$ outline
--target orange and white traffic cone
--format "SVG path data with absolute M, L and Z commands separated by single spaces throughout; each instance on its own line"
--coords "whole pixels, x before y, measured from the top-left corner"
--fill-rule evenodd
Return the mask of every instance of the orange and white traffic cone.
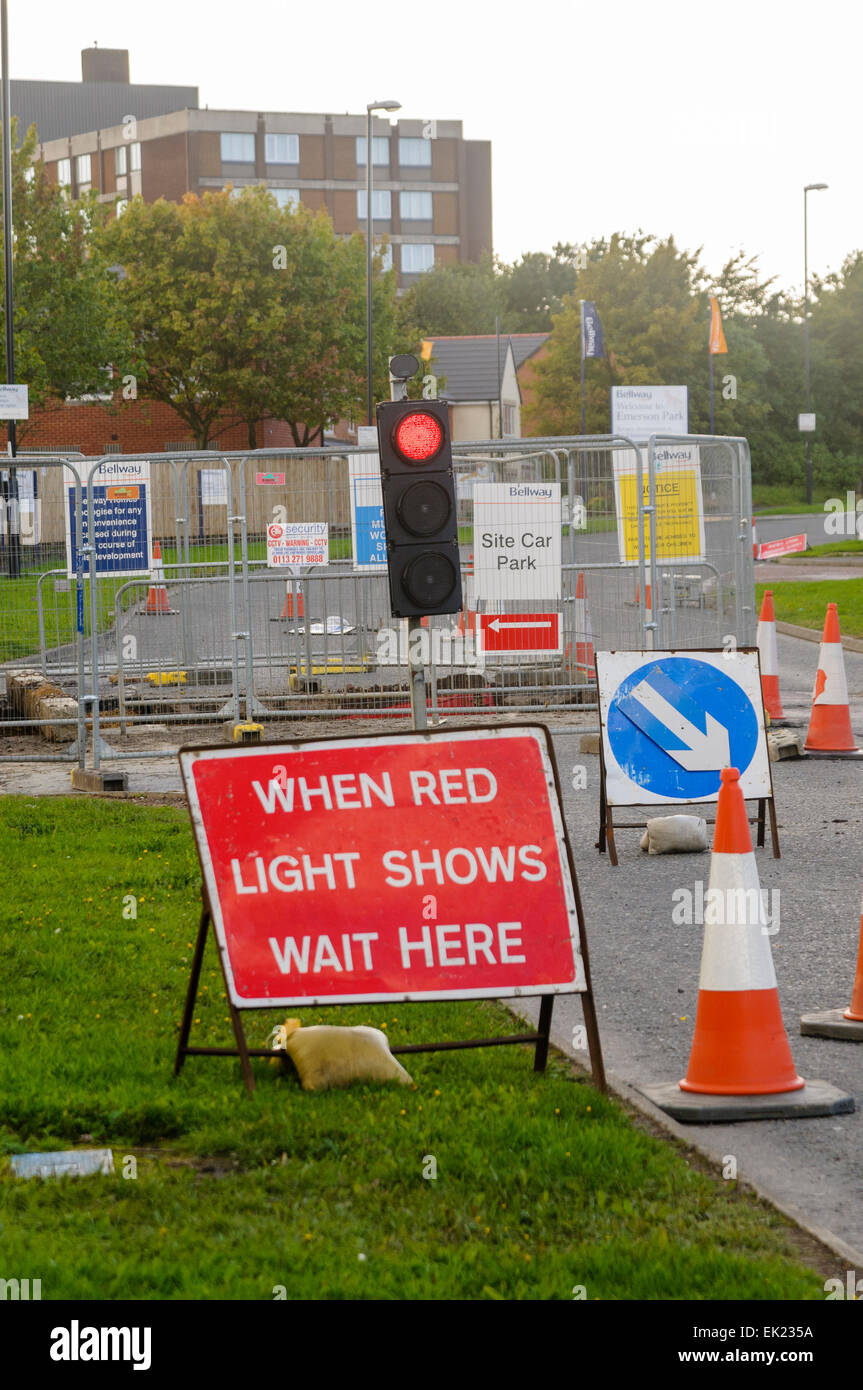
M 779 686 L 778 661 L 775 617 L 772 591 L 768 590 L 764 593 L 757 631 L 756 642 L 760 657 L 761 679 L 764 707 L 773 723 L 786 720 L 782 707 Z
M 724 768 L 721 774 L 709 883 L 705 899 L 705 926 L 695 1027 L 686 1077 L 677 1084 L 641 1088 L 650 1099 L 677 1119 L 698 1122 L 843 1113 L 854 1108 L 854 1099 L 821 1082 L 806 1082 L 797 1074 L 783 1022 L 769 939 L 769 932 L 738 768 Z
M 645 607 L 648 612 L 652 612 L 652 605 L 651 586 L 648 581 L 645 586 Z M 636 582 L 635 601 L 637 607 L 640 603 L 640 584 Z
M 286 580 L 286 595 L 282 611 L 279 620 L 294 619 L 294 608 L 293 585 L 291 580 Z M 297 596 L 296 615 L 298 619 L 304 618 L 304 600 L 302 589 L 300 589 Z
M 851 1004 L 845 1009 L 840 1008 L 801 1016 L 801 1034 L 846 1040 L 863 1042 L 863 905 L 861 905 L 860 932 L 856 972 L 852 990 Z
M 760 548 L 757 536 L 757 528 L 753 519 L 752 526 L 753 559 L 758 561 Z
M 473 552 L 470 552 L 467 564 L 463 570 L 463 579 L 464 607 L 459 613 L 456 628 L 456 636 L 462 636 L 467 634 L 476 635 L 476 613 L 473 594 L 474 573 Z
M 736 768 L 724 768 L 721 774 L 707 901 L 710 905 L 704 937 L 696 1021 L 687 1075 L 680 1085 L 684 1091 L 725 1095 L 760 1095 L 800 1089 L 805 1083 L 796 1073 L 781 1013 L 767 925 L 745 803 Z
M 145 615 L 170 615 L 178 611 L 171 609 L 166 586 L 160 544 L 157 540 L 153 547 L 153 556 L 150 569 L 150 580 L 145 609 Z
M 577 577 L 574 608 L 575 662 L 575 669 L 583 672 L 594 673 L 594 651 L 592 630 L 589 607 L 587 599 L 584 574 L 580 571 Z
M 856 744 L 851 724 L 849 703 L 839 625 L 837 605 L 829 602 L 820 649 L 809 726 L 804 747 L 806 752 L 813 755 L 850 756 L 863 756 Z

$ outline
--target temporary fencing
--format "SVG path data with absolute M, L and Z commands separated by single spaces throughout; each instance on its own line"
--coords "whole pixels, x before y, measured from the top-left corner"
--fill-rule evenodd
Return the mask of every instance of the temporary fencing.
M 390 616 L 376 454 L 341 446 L 322 449 L 245 451 L 186 450 L 160 455 L 20 455 L 15 463 L 22 518 L 21 545 L 12 553 L 5 500 L 0 525 L 0 660 L 6 679 L 0 758 L 83 760 L 87 732 L 94 759 L 128 755 L 122 741 L 131 730 L 158 728 L 167 742 L 180 742 L 189 726 L 251 717 L 264 721 L 408 718 L 408 625 Z M 709 437 L 657 438 L 640 447 L 625 438 L 603 437 L 456 442 L 454 452 L 466 611 L 451 618 L 430 618 L 422 630 L 431 716 L 528 712 L 565 721 L 596 704 L 591 655 L 593 649 L 750 645 L 755 635 L 749 456 L 746 440 Z

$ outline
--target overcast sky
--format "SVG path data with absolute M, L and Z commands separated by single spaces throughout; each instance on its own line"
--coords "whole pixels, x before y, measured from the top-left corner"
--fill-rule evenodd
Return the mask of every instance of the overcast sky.
M 673 232 L 680 247 L 702 250 L 711 271 L 742 246 L 785 287 L 803 287 L 803 184 L 826 181 L 829 191 L 809 194 L 809 264 L 815 274 L 839 268 L 848 252 L 863 247 L 861 76 L 863 13 L 859 0 L 715 0 L 614 0 L 590 5 L 553 0 L 495 6 L 488 0 L 440 0 L 400 5 L 341 0 L 295 3 L 290 0 L 75 0 L 9 0 L 11 77 L 80 81 L 80 49 L 93 45 L 130 49 L 132 82 L 198 85 L 202 106 L 268 111 L 364 112 L 367 102 L 386 96 L 402 101 L 404 117 L 462 119 L 465 137 L 492 141 L 494 250 L 504 259 L 621 231 Z

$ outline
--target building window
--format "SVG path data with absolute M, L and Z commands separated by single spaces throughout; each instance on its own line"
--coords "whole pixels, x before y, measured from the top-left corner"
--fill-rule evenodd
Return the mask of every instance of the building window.
M 299 163 L 299 151 L 298 138 L 297 134 L 268 133 L 265 137 L 265 159 L 268 164 L 290 164 L 294 165 Z
M 382 272 L 387 272 L 392 269 L 393 261 L 393 253 L 391 243 L 387 243 L 376 247 L 381 257 L 382 268 Z
M 434 245 L 430 243 L 404 243 L 401 249 L 401 268 L 403 273 L 421 273 L 432 269 L 434 265 Z
M 123 198 L 117 200 L 115 207 L 115 214 L 118 219 L 127 208 L 130 200 Z
M 280 208 L 298 206 L 300 199 L 299 189 L 273 188 L 268 188 L 268 192 L 276 199 L 277 203 Z
M 91 165 L 91 158 L 90 154 L 83 154 L 76 157 L 75 166 L 76 180 L 80 188 L 85 185 L 89 188 L 92 174 Z
M 503 412 L 502 431 L 504 436 L 514 437 L 516 430 L 516 407 L 512 404 L 504 404 L 502 408 Z
M 141 169 L 141 163 L 142 159 L 140 142 L 135 142 L 129 145 L 129 168 L 130 172 L 139 172 Z
M 385 137 L 372 137 L 373 166 L 388 166 L 390 161 L 389 139 Z M 366 136 L 358 136 L 356 140 L 356 161 L 358 166 L 364 167 L 366 163 Z
M 373 220 L 391 220 L 391 192 L 387 190 L 373 190 L 372 210 Z M 360 222 L 364 222 L 367 217 L 367 190 L 358 190 L 357 197 L 357 217 Z
M 71 170 L 71 160 L 67 158 L 58 160 L 57 169 L 57 180 L 60 187 L 67 188 L 71 186 L 72 179 Z
M 24 178 L 26 183 L 32 183 L 35 177 L 35 169 L 33 165 L 25 167 Z
M 403 221 L 415 220 L 432 221 L 433 217 L 433 196 L 431 192 L 420 192 L 410 191 L 400 193 L 400 216 Z
M 127 150 L 126 146 L 120 146 L 115 149 L 115 175 L 126 175 L 128 171 L 127 164 Z
M 251 133 L 223 133 L 221 135 L 221 159 L 223 163 L 255 163 L 255 136 Z
M 432 142 L 423 138 L 399 138 L 399 162 L 401 166 L 412 167 L 423 166 L 428 167 L 432 164 Z

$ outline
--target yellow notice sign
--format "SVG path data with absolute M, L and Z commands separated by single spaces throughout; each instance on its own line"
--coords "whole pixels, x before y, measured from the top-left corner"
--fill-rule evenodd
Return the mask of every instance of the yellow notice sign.
M 699 564 L 704 558 L 704 528 L 700 463 L 697 446 L 665 446 L 656 451 L 655 466 L 656 547 L 658 560 Z M 615 484 L 620 562 L 634 564 L 638 562 L 638 515 L 636 466 L 630 450 L 625 454 L 615 459 Z M 642 480 L 644 506 L 649 505 L 649 485 L 647 459 L 645 449 Z M 645 517 L 645 558 L 650 559 L 650 539 L 648 521 Z

